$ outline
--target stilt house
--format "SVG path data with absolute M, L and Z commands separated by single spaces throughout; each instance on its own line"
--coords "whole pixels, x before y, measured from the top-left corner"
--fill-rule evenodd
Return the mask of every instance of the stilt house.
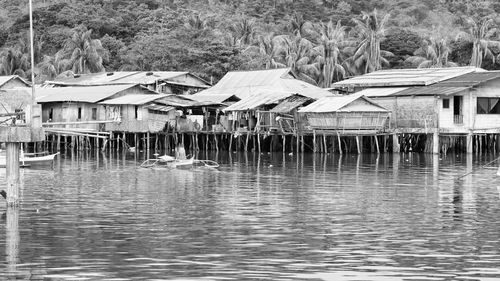
M 106 100 L 119 98 L 124 96 L 141 94 L 144 95 L 161 96 L 157 93 L 147 89 L 139 85 L 108 85 L 106 86 L 80 87 L 42 88 L 37 91 L 37 102 L 42 105 L 42 122 L 69 126 L 74 127 L 92 129 L 100 131 L 104 130 L 104 123 L 119 122 L 120 111 L 115 111 L 115 115 L 111 116 L 108 106 L 100 103 Z
M 28 82 L 16 75 L 9 76 L 0 76 L 0 125 L 12 124 L 12 122 L 23 122 L 27 113 L 29 114 L 32 97 L 30 84 Z
M 355 94 L 355 95 L 331 97 L 321 99 L 299 110 L 299 114 L 304 116 L 309 127 L 313 130 L 317 130 L 332 131 L 338 134 L 347 134 L 351 133 L 358 134 L 376 134 L 382 132 L 388 128 L 390 111 L 369 99 L 364 96 Z

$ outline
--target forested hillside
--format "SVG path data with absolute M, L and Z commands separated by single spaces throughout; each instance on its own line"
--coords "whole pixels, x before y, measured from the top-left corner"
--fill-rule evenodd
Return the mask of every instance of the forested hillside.
M 35 49 L 35 73 L 38 83 L 61 74 L 127 70 L 177 70 L 190 71 L 215 82 L 229 70 L 290 67 L 300 79 L 325 87 L 343 78 L 384 68 L 461 66 L 473 65 L 491 69 L 499 68 L 500 39 L 496 28 L 500 22 L 500 3 L 495 0 L 266 0 L 34 0 Z M 0 0 L 0 75 L 16 74 L 30 78 L 28 0 Z

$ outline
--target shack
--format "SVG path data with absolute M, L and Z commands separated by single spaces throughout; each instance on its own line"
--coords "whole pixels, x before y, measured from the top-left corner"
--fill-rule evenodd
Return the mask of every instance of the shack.
M 299 109 L 312 103 L 316 100 L 315 99 L 296 94 L 284 99 L 269 111 L 270 117 L 275 119 L 278 126 L 276 129 L 285 134 L 287 133 L 296 134 L 299 132 L 303 132 L 306 129 L 304 125 L 305 123 L 298 113 L 298 109 Z
M 95 86 L 125 84 L 132 85 L 138 84 L 157 92 L 166 94 L 187 95 L 196 93 L 207 88 L 212 87 L 210 83 L 192 73 L 179 71 L 135 71 L 131 72 L 106 72 L 87 74 L 75 74 L 68 77 L 59 77 L 52 81 L 46 81 L 45 84 L 48 87 L 88 86 Z
M 139 133 L 150 132 L 155 133 L 164 131 L 166 124 L 175 119 L 175 108 L 157 101 L 163 98 L 163 95 L 139 94 L 131 94 L 99 102 L 99 104 L 104 105 L 106 120 L 114 120 L 118 122 L 114 123 L 108 123 L 104 126 L 106 131 L 115 131 L 131 133 Z
M 476 151 L 482 151 L 484 147 L 500 147 L 500 104 L 500 94 L 497 90 L 500 86 L 500 71 L 485 71 L 480 69 L 460 68 L 458 70 L 467 70 L 466 73 L 459 74 L 456 68 L 453 76 L 425 85 L 414 86 L 410 85 L 405 87 L 399 83 L 393 82 L 390 87 L 373 87 L 364 89 L 356 93 L 366 96 L 392 111 L 390 123 L 395 134 L 400 136 L 404 134 L 408 136 L 398 141 L 406 142 L 404 146 L 411 147 L 408 141 L 414 144 L 421 140 L 425 140 L 425 146 L 422 150 L 436 153 L 445 152 L 450 148 L 469 152 Z
M 224 115 L 223 109 L 241 100 L 240 98 L 233 94 L 205 94 L 202 92 L 192 95 L 190 95 L 189 98 L 197 102 L 197 108 L 193 107 L 196 113 L 204 115 L 204 123 L 203 130 L 208 131 L 221 132 L 225 131 L 229 131 L 230 127 L 229 128 L 228 116 Z M 201 106 L 201 112 L 195 109 L 200 109 Z
M 104 86 L 82 87 L 41 88 L 37 92 L 37 102 L 42 105 L 42 122 L 47 123 L 43 125 L 69 126 L 97 130 L 104 130 L 104 123 L 117 122 L 116 118 L 108 118 L 107 112 L 105 106 L 101 102 L 107 99 L 112 99 L 133 94 L 143 94 L 159 96 L 159 94 L 155 92 L 136 84 L 137 85 L 110 85 Z
M 363 133 L 376 134 L 382 132 L 388 128 L 388 122 L 390 111 L 366 97 L 364 95 L 356 95 L 329 97 L 321 99 L 299 110 L 299 114 L 305 118 L 308 125 L 312 130 L 331 130 L 338 134 L 344 134 Z

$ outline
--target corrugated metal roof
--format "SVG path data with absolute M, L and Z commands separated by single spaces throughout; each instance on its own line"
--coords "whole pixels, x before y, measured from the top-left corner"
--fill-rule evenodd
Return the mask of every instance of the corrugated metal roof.
M 223 103 L 227 101 L 228 100 L 241 100 L 238 98 L 233 94 L 204 94 L 196 93 L 198 94 L 189 95 L 188 98 L 198 102 L 208 102 Z
M 63 77 L 57 78 L 52 81 L 47 81 L 46 84 L 67 85 L 99 85 L 122 84 L 153 84 L 160 80 L 165 80 L 172 79 L 179 76 L 190 74 L 190 75 L 199 79 L 205 83 L 206 82 L 196 76 L 184 71 L 156 71 L 152 72 L 140 71 L 134 71 L 132 72 L 106 72 L 76 75 L 72 77 Z M 175 83 L 190 86 L 189 84 L 178 81 L 168 82 L 171 83 Z
M 20 77 L 16 75 L 12 75 L 8 76 L 0 76 L 0 86 L 4 85 L 4 84 L 13 79 L 18 79 L 22 82 L 28 86 L 31 86 L 31 84 L 25 80 Z
M 379 88 L 370 88 L 364 89 L 354 94 L 355 95 L 370 97 L 379 97 L 390 96 L 401 91 L 408 89 L 407 87 L 381 87 Z
M 304 97 L 299 95 L 295 95 L 288 98 L 287 98 L 281 102 L 276 106 L 270 110 L 271 112 L 282 113 L 287 113 L 300 106 L 304 104 L 305 102 L 313 100 L 313 99 L 306 97 Z
M 161 103 L 167 105 L 178 107 L 191 107 L 196 106 L 197 102 L 192 100 L 185 96 L 179 95 L 170 94 L 168 95 L 163 95 L 163 97 L 155 101 L 157 103 Z
M 469 89 L 469 87 L 433 87 L 428 86 L 424 87 L 412 87 L 395 93 L 390 96 L 446 96 L 450 95 Z
M 259 92 L 257 92 L 253 95 L 231 105 L 222 111 L 241 111 L 252 110 L 256 109 L 261 106 L 276 103 L 283 99 L 284 99 L 294 94 L 293 93 L 285 92 L 279 92 L 267 90 L 264 89 Z
M 366 112 L 388 112 L 388 110 L 374 102 L 368 98 L 364 96 L 354 95 L 347 95 L 349 96 L 335 97 L 329 97 L 321 99 L 305 107 L 300 109 L 299 112 L 304 113 L 319 113 L 336 112 L 343 111 Z M 348 106 L 353 103 L 360 99 L 365 100 L 365 104 L 356 104 L 356 106 L 349 108 Z
M 344 80 L 333 84 L 332 87 L 337 89 L 353 87 L 379 87 L 402 86 L 423 86 L 432 84 L 459 76 L 473 72 L 481 72 L 485 71 L 484 69 L 471 67 L 452 67 L 448 68 L 430 68 L 408 69 L 401 69 L 381 70 Z
M 333 95 L 328 91 L 300 80 L 294 79 L 289 73 L 291 69 L 285 68 L 287 69 L 277 69 L 253 71 L 240 71 L 227 73 L 216 85 L 209 89 L 200 92 L 200 94 L 208 95 L 211 94 L 222 94 L 226 95 L 231 94 L 235 95 L 239 98 L 243 99 L 252 96 L 257 92 L 264 90 L 285 92 L 289 92 L 306 96 L 316 99 Z
M 116 98 L 107 100 L 100 102 L 100 104 L 119 105 L 141 105 L 160 99 L 164 97 L 164 95 L 141 94 L 140 94 L 131 94 L 123 96 Z
M 82 102 L 95 103 L 101 101 L 114 95 L 120 92 L 133 87 L 141 87 L 137 85 L 110 85 L 106 86 L 78 87 L 43 88 L 37 90 L 37 103 L 58 102 Z
M 232 89 L 254 87 L 274 85 L 278 81 L 282 78 L 288 76 L 290 72 L 290 68 L 284 68 L 280 69 L 261 70 L 249 71 L 233 71 L 229 72 L 215 85 L 210 89 L 217 90 Z
M 470 87 L 475 86 L 488 81 L 495 79 L 500 78 L 500 71 L 486 71 L 488 72 L 483 72 L 469 73 L 453 78 L 444 81 L 432 86 L 441 87 Z
M 175 110 L 175 108 L 171 106 L 162 105 L 158 104 L 149 104 L 151 105 L 146 105 L 145 108 L 158 111 L 167 112 L 173 110 Z

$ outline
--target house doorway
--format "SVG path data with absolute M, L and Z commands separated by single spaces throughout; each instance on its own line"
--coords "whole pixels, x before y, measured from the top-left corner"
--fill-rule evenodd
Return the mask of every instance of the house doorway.
M 454 120 L 454 124 L 463 124 L 463 114 L 462 110 L 463 104 L 463 96 L 454 96 L 453 101 L 453 110 Z

